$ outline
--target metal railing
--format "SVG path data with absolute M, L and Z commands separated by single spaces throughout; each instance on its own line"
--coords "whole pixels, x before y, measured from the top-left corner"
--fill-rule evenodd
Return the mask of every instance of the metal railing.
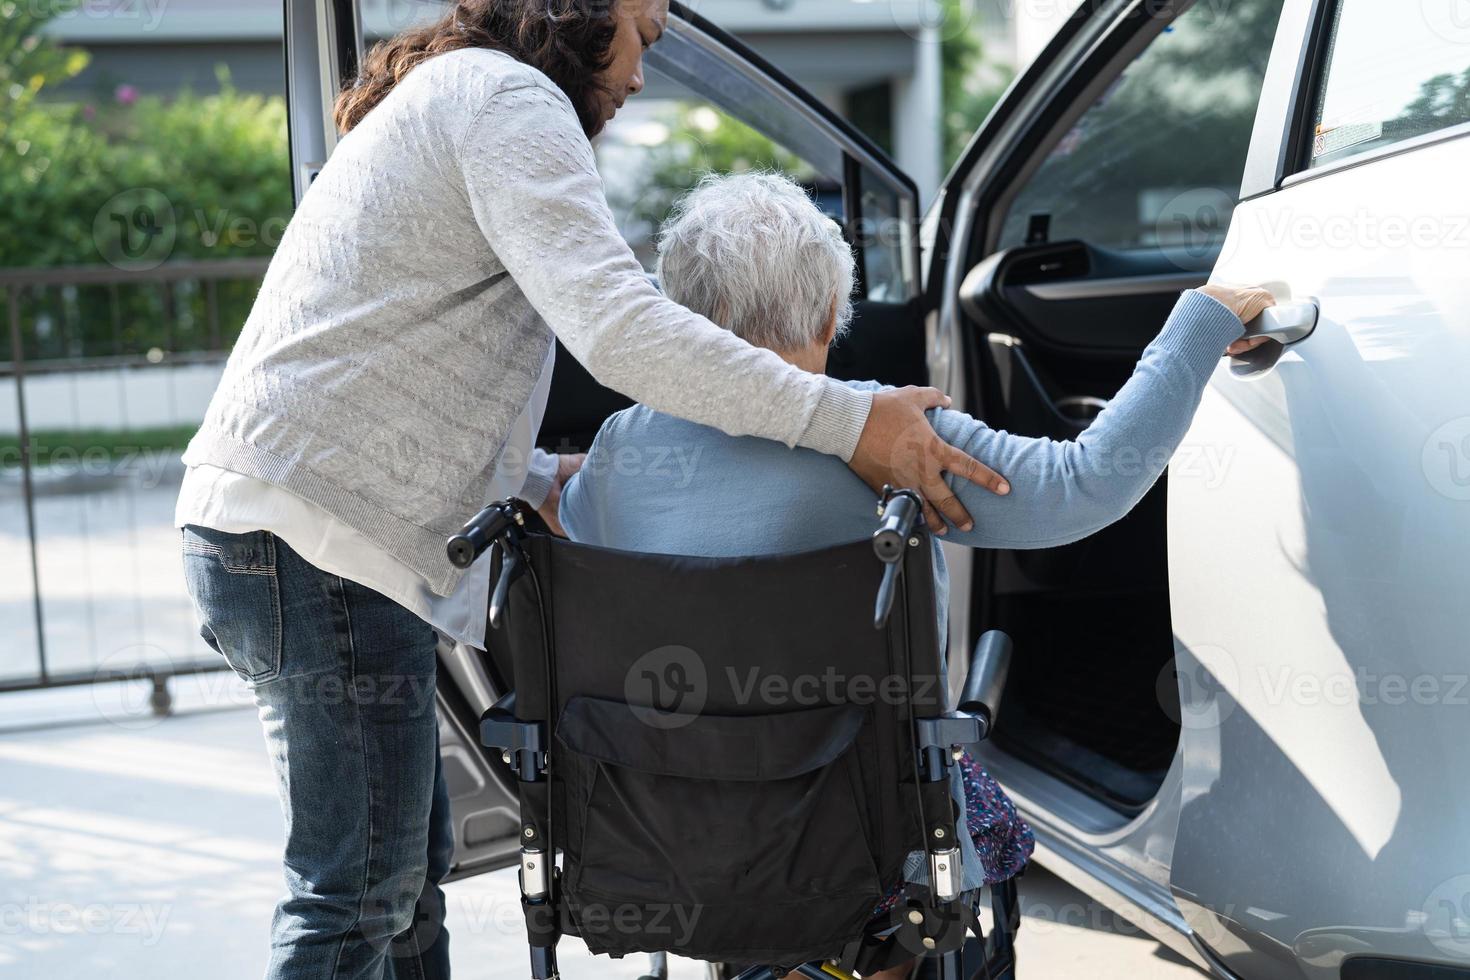
M 15 386 L 20 494 L 29 553 L 36 670 L 0 679 L 0 692 L 117 680 L 152 679 L 154 710 L 168 710 L 167 677 L 224 667 L 220 657 L 182 662 L 103 665 L 95 660 L 90 668 L 53 670 L 47 647 L 46 602 L 36 516 L 37 470 L 26 389 L 27 378 L 109 371 L 148 371 L 222 362 L 238 331 L 239 322 L 221 317 L 221 288 L 240 283 L 232 299 L 236 311 L 258 285 L 270 259 L 253 258 L 170 262 L 148 270 L 132 271 L 109 266 L 0 269 L 0 289 L 5 295 L 8 326 L 8 359 L 0 360 L 0 384 L 10 380 Z M 145 304 L 162 315 L 139 315 L 140 297 L 152 292 L 156 297 Z M 24 656 L 15 643 L 0 643 L 13 656 Z M 0 624 L 6 631 L 21 632 L 24 624 Z M 0 663 L 0 672 L 11 675 L 12 664 Z M 195 312 L 202 306 L 202 329 Z

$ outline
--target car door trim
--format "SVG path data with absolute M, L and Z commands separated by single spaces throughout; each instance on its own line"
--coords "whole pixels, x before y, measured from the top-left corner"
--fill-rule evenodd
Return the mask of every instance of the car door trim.
M 339 140 L 332 114 L 332 105 L 344 79 L 354 76 L 361 57 L 363 41 L 357 6 L 352 0 L 283 0 L 284 91 L 287 104 L 288 158 L 292 181 L 293 205 L 299 203 L 315 175 L 315 169 L 325 162 Z
M 705 48 L 722 47 L 757 71 L 753 79 L 772 95 L 802 112 L 812 124 L 829 133 L 843 150 L 858 161 L 892 182 L 895 187 L 918 198 L 917 184 L 871 139 L 754 50 L 678 0 L 670 0 L 669 17 L 681 20 L 690 38 Z
M 1470 122 L 1465 122 L 1342 159 L 1316 168 L 1305 169 L 1282 177 L 1281 189 L 1295 186 L 1317 178 L 1326 176 L 1439 144 L 1470 136 Z
M 1299 122 L 1313 91 L 1311 80 L 1324 40 L 1326 16 L 1332 5 L 1328 0 L 1285 0 L 1265 73 L 1249 144 L 1238 198 L 1242 201 L 1275 191 L 1288 171 L 1300 157 Z
M 1207 281 L 1207 272 L 1192 271 L 1176 273 L 1096 279 L 1083 279 L 1026 285 L 1020 288 L 1037 299 L 1047 301 L 1097 299 L 1112 298 L 1193 288 Z

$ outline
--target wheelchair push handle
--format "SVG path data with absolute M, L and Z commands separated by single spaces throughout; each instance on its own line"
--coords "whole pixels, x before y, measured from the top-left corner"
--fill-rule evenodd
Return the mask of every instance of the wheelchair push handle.
M 880 560 L 889 564 L 898 562 L 923 510 L 918 494 L 908 489 L 896 490 L 885 486 L 884 497 L 879 509 L 880 523 L 872 538 L 875 553 Z
M 1002 630 L 989 630 L 981 636 L 971 656 L 968 674 L 957 706 L 960 711 L 983 717 L 988 730 L 993 729 L 997 721 L 1013 650 L 1012 639 Z
M 914 491 L 905 489 L 896 490 L 886 485 L 879 506 L 880 525 L 871 538 L 875 554 L 886 565 L 878 591 L 874 613 L 874 628 L 881 629 L 885 626 L 895 598 L 902 557 L 922 513 L 921 500 Z
M 463 569 L 470 567 L 491 544 L 513 526 L 524 526 L 524 517 L 513 500 L 501 500 L 488 505 L 468 521 L 459 532 L 448 539 L 446 549 L 449 560 L 455 567 Z

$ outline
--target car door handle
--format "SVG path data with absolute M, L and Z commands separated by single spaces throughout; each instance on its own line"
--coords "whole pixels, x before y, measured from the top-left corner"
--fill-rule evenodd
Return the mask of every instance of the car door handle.
M 1318 307 L 1315 300 L 1286 301 L 1268 308 L 1245 326 L 1245 338 L 1262 336 L 1269 337 L 1285 345 L 1296 343 L 1310 335 L 1315 328 L 1318 318 Z

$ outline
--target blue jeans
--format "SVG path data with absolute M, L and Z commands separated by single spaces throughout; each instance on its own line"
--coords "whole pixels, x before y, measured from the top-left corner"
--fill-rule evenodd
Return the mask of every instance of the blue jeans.
M 441 882 L 449 867 L 453 844 L 448 798 L 440 763 L 435 702 L 436 634 L 422 619 L 375 591 L 313 567 L 269 531 L 232 534 L 189 525 L 182 532 L 186 576 L 205 640 L 252 689 L 277 777 L 286 828 L 284 864 L 288 893 L 274 911 L 268 979 L 280 980 L 344 980 L 360 978 L 447 978 L 450 970 Z

